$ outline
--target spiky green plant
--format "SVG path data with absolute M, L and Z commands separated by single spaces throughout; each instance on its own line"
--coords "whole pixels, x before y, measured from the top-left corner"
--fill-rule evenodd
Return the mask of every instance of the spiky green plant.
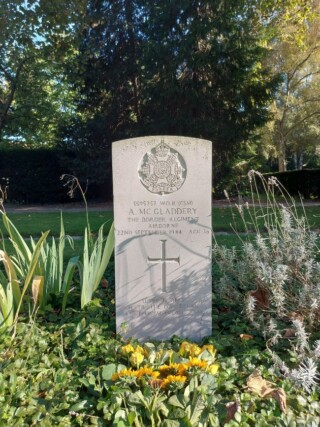
M 109 231 L 106 241 L 103 234 L 103 226 L 100 227 L 97 238 L 94 242 L 92 250 L 90 252 L 90 238 L 88 228 L 85 229 L 84 238 L 84 245 L 83 258 L 81 263 L 79 263 L 80 269 L 81 295 L 81 307 L 84 307 L 87 303 L 91 301 L 93 293 L 96 291 L 110 260 L 114 247 L 114 226 L 112 225 Z

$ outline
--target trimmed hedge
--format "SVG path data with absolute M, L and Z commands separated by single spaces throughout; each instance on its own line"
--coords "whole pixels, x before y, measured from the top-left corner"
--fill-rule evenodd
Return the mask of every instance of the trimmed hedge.
M 70 201 L 68 194 L 68 189 L 60 179 L 61 175 L 66 174 L 76 175 L 84 189 L 88 180 L 87 174 L 85 171 L 85 163 L 83 163 L 83 173 L 79 165 L 78 154 L 74 152 L 57 149 L 41 148 L 33 149 L 26 148 L 0 147 L 0 184 L 5 185 L 8 180 L 9 185 L 7 195 L 7 201 L 22 204 L 65 203 Z M 112 183 L 105 177 L 98 182 L 89 181 L 86 197 L 89 200 L 97 199 L 102 200 L 108 200 L 112 195 Z M 73 201 L 81 199 L 80 193 L 76 192 Z M 75 170 L 73 166 L 76 159 L 79 167 Z
M 280 183 L 284 186 L 291 196 L 296 196 L 301 195 L 304 199 L 316 198 L 320 198 L 320 169 L 303 169 L 301 170 L 297 170 L 282 172 L 277 172 L 267 173 L 263 175 L 267 180 L 267 178 L 273 176 L 277 178 Z

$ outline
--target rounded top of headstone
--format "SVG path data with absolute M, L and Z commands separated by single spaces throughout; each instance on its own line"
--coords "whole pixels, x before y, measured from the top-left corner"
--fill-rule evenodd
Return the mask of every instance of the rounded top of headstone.
M 133 146 L 137 143 L 142 144 L 140 143 L 145 143 L 148 147 L 151 145 L 158 144 L 162 141 L 166 144 L 168 144 L 175 147 L 181 145 L 190 145 L 202 143 L 207 143 L 211 145 L 212 143 L 211 141 L 204 139 L 184 136 L 164 135 L 151 135 L 147 136 L 131 138 L 115 141 L 111 144 L 120 145 Z

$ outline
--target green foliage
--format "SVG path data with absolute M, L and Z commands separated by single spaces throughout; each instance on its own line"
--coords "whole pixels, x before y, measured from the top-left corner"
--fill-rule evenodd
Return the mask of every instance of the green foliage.
M 39 262 L 41 252 L 46 250 L 44 248 L 49 231 L 42 234 L 37 243 L 33 242 L 31 250 L 19 232 L 5 214 L 2 214 L 2 219 L 5 227 L 10 237 L 10 240 L 14 249 L 14 254 L 11 258 L 3 251 L 1 251 L 2 259 L 4 265 L 7 278 L 1 273 L 2 281 L 6 281 L 6 286 L 2 285 L 4 294 L 6 293 L 6 299 L 2 298 L 2 319 L 4 324 L 12 324 L 17 321 L 21 307 L 24 301 L 25 294 L 29 291 L 29 294 L 33 296 L 33 303 L 35 308 L 37 303 L 44 305 L 42 300 L 45 296 L 42 289 L 43 287 L 44 273 L 41 268 L 41 262 Z M 19 283 L 23 284 L 20 291 Z
M 316 363 L 320 358 L 320 344 L 318 340 L 308 349 L 307 334 L 295 323 L 297 336 L 290 339 L 297 351 L 286 352 L 288 346 L 279 348 L 284 360 L 280 364 L 273 354 L 264 350 L 264 340 L 244 318 L 241 305 L 233 298 L 232 304 L 227 303 L 214 294 L 213 321 L 213 336 L 197 344 L 175 337 L 166 342 L 137 343 L 133 340 L 126 342 L 115 336 L 115 315 L 113 278 L 107 275 L 109 285 L 99 286 L 100 277 L 110 258 L 113 237 L 112 228 L 106 243 L 101 228 L 95 241 L 86 229 L 84 260 L 89 284 L 84 294 L 91 300 L 80 310 L 81 288 L 75 285 L 73 292 L 69 292 L 71 284 L 77 284 L 77 277 L 73 273 L 74 263 L 62 268 L 61 259 L 65 250 L 64 224 L 60 218 L 60 237 L 57 243 L 48 241 L 46 233 L 36 243 L 31 241 L 29 246 L 9 219 L 4 215 L 5 226 L 15 244 L 16 258 L 0 252 L 5 271 L 0 274 L 0 304 L 4 327 L 0 347 L 0 388 L 1 400 L 0 425 L 40 426 L 140 426 L 169 427 L 262 426 L 318 425 L 320 421 L 319 386 L 314 372 L 317 368 Z M 40 274 L 49 274 L 52 289 L 64 291 L 64 297 L 57 295 L 51 301 L 52 307 L 47 305 L 46 310 L 38 310 L 37 319 L 27 322 L 28 311 L 20 310 L 14 338 L 10 338 L 12 327 L 11 307 L 17 302 L 19 311 L 21 300 L 37 308 L 44 294 L 45 281 Z M 248 215 L 251 221 L 250 228 L 277 224 L 284 237 L 285 231 L 281 222 L 281 211 L 272 211 L 271 196 L 266 201 L 271 219 L 261 210 L 265 205 L 253 210 L 259 217 Z M 252 375 L 260 377 L 261 384 L 269 386 L 270 392 L 265 394 L 250 385 Z M 27 277 L 21 290 L 17 287 L 20 271 L 24 271 Z M 296 247 L 291 239 L 289 249 L 284 243 L 280 250 L 286 254 Z M 302 355 L 311 356 L 315 362 L 298 357 Z M 16 297 L 10 287 L 9 282 L 16 286 Z M 227 222 L 234 217 L 234 212 L 223 219 Z M 253 268 L 252 262 L 245 272 L 250 275 Z M 249 234 L 249 239 L 254 244 L 256 237 Z M 241 222 L 245 220 L 239 205 Z M 284 367 L 290 374 L 283 376 Z M 62 315 L 56 310 L 62 306 Z M 94 289 L 96 298 L 92 299 Z
M 90 247 L 90 238 L 88 229 L 86 227 L 84 234 L 84 242 L 83 259 L 81 264 L 79 264 L 80 274 L 81 298 L 81 307 L 83 308 L 92 298 L 92 296 L 98 287 L 112 255 L 114 247 L 114 227 L 112 225 L 109 231 L 107 240 L 105 241 L 103 234 L 103 226 L 100 227 L 97 238 L 94 242 L 92 251 Z
M 299 0 L 273 0 L 248 2 L 211 0 L 202 5 L 190 0 L 156 2 L 147 0 L 50 1 L 44 0 L 26 2 L 7 0 L 0 7 L 0 141 L 36 147 L 60 145 L 69 149 L 60 153 L 64 171 L 101 186 L 111 182 L 111 142 L 118 139 L 149 134 L 179 134 L 206 138 L 213 141 L 216 185 L 227 175 L 232 175 L 235 164 L 238 170 L 260 166 L 268 168 L 278 155 L 282 168 L 300 168 L 305 164 L 318 166 L 319 66 L 319 2 Z
M 135 352 L 140 350 L 137 342 L 125 343 L 113 337 L 114 325 L 114 308 L 110 293 L 100 290 L 100 299 L 92 301 L 81 313 L 74 308 L 68 308 L 63 323 L 53 314 L 44 318 L 38 317 L 39 323 L 19 322 L 14 342 L 4 335 L 0 343 L 0 379 L 1 401 L 0 425 L 31 425 L 71 427 L 96 425 L 101 427 L 108 426 L 200 426 L 263 426 L 318 425 L 320 420 L 319 390 L 309 395 L 288 381 L 275 376 L 270 367 L 271 358 L 255 343 L 243 342 L 228 328 L 213 342 L 221 349 L 220 341 L 234 340 L 233 356 L 225 355 L 223 348 L 214 356 L 209 352 L 195 357 L 219 365 L 219 370 L 213 375 L 205 373 L 204 367 L 195 369 L 181 389 L 178 382 L 167 381 L 168 388 L 160 388 L 150 382 L 146 375 L 140 379 L 123 376 L 123 370 L 131 365 L 132 353 L 123 350 L 129 343 Z M 157 371 L 160 366 L 182 361 L 189 362 L 189 353 L 179 354 L 182 341 L 176 338 L 170 342 L 160 343 L 148 343 L 143 346 L 145 362 L 154 368 L 150 371 Z M 262 376 L 284 390 L 287 400 L 287 411 L 282 413 L 279 402 L 270 397 L 262 398 L 247 388 L 247 378 L 258 366 Z M 198 345 L 189 342 L 189 348 L 196 350 Z M 142 368 L 133 367 L 132 372 Z M 119 377 L 112 377 L 117 373 Z
M 0 151 L 0 168 L 2 176 L 8 178 L 8 201 L 22 203 L 52 203 L 62 202 L 67 200 L 66 192 L 60 180 L 62 169 L 59 163 L 59 157 L 56 150 L 46 149 L 42 149 L 32 150 L 24 148 L 6 148 L 2 147 Z
M 319 2 L 299 0 L 289 0 L 280 6 L 278 13 L 273 16 L 273 34 L 268 42 L 270 49 L 267 61 L 274 73 L 281 73 L 282 81 L 275 95 L 275 101 L 271 108 L 272 120 L 258 132 L 258 140 L 262 146 L 268 147 L 268 155 L 278 160 L 279 171 L 284 171 L 288 169 L 301 169 L 306 165 L 311 166 L 318 166 L 319 154 L 317 149 L 320 130 L 319 125 L 320 104 L 319 99 L 320 82 L 319 75 Z
M 62 313 L 64 312 L 66 306 L 68 294 L 72 283 L 74 279 L 74 274 L 79 262 L 79 256 L 72 257 L 66 263 L 65 248 L 65 243 L 67 239 L 72 247 L 73 241 L 70 237 L 65 235 L 63 219 L 61 214 L 60 234 L 57 247 L 56 240 L 52 237 L 51 244 L 46 242 L 41 252 L 41 259 L 36 273 L 44 278 L 45 282 L 45 286 L 43 286 L 42 299 L 40 302 L 40 307 L 43 311 L 49 302 L 52 295 L 63 295 Z
M 264 175 L 266 179 L 272 176 L 274 176 L 288 192 L 292 196 L 300 196 L 306 199 L 310 199 L 315 198 L 320 199 L 320 169 L 303 169 L 301 170 L 297 170 L 284 172 L 274 173 L 269 173 Z
M 92 250 L 89 246 L 87 229 L 85 230 L 84 251 L 83 263 L 79 262 L 79 256 L 75 256 L 67 260 L 65 256 L 65 242 L 67 238 L 72 245 L 72 240 L 65 235 L 64 224 L 61 216 L 59 241 L 57 246 L 54 237 L 49 244 L 47 240 L 50 231 L 43 233 L 36 243 L 32 238 L 29 246 L 18 230 L 4 212 L 2 214 L 2 219 L 13 249 L 13 254 L 8 255 L 6 251 L 0 251 L 0 259 L 4 265 L 5 274 L 0 271 L 0 325 L 10 326 L 17 322 L 21 308 L 31 301 L 33 307 L 32 315 L 38 307 L 44 312 L 55 297 L 62 297 L 61 311 L 64 315 L 66 309 L 67 301 L 71 286 L 76 281 L 75 274 L 78 270 L 80 274 L 81 298 L 81 308 L 91 301 L 94 293 L 97 289 L 107 267 L 114 248 L 114 232 L 112 225 L 105 243 L 104 241 L 103 232 L 103 226 L 101 226 L 96 240 L 92 239 Z M 19 283 L 23 284 L 21 290 Z
M 231 156 L 240 143 L 253 129 L 266 121 L 269 115 L 266 107 L 272 98 L 277 82 L 262 65 L 267 50 L 261 45 L 257 24 L 260 8 L 248 10 L 246 3 L 233 1 L 223 2 L 212 0 L 200 6 L 188 0 L 177 3 L 165 0 L 160 6 L 157 2 L 134 0 L 101 1 L 88 2 L 88 17 L 90 25 L 85 33 L 78 64 L 82 71 L 83 82 L 77 108 L 78 114 L 72 126 L 67 126 L 63 131 L 64 143 L 80 147 L 91 161 L 95 148 L 98 152 L 95 156 L 100 171 L 102 165 L 99 152 L 103 149 L 109 154 L 111 142 L 118 139 L 149 134 L 176 134 L 213 139 L 215 156 L 215 174 Z
M 99 199 L 109 200 L 112 198 L 111 179 L 111 168 L 108 174 L 101 174 L 99 179 L 94 177 L 86 168 L 79 168 L 72 162 L 77 155 L 75 150 L 70 150 L 64 151 L 60 149 L 50 148 L 38 148 L 32 149 L 24 147 L 13 147 L 9 145 L 0 147 L 0 164 L 1 176 L 6 178 L 8 187 L 7 192 L 7 201 L 20 204 L 41 203 L 63 203 L 70 200 L 65 187 L 65 183 L 61 179 L 62 174 L 73 174 L 78 171 L 79 180 L 86 189 L 86 196 L 88 200 Z M 76 191 L 73 196 L 73 200 L 81 200 L 81 195 Z M 90 166 L 94 169 L 94 164 Z
M 3 251 L 0 251 L 0 259 L 4 264 L 5 268 L 7 272 L 7 277 L 0 271 L 0 280 L 1 278 L 0 287 L 0 326 L 12 326 L 14 317 L 14 288 L 16 288 L 16 304 L 18 304 L 20 297 L 20 290 L 16 279 L 15 272 L 10 259 L 8 257 Z
M 229 248 L 215 244 L 214 250 L 215 260 L 220 268 L 221 278 L 216 290 L 224 297 L 245 305 L 245 314 L 255 328 L 262 333 L 269 348 L 274 346 L 278 352 L 283 339 L 287 344 L 287 349 L 291 349 L 291 367 L 286 366 L 274 352 L 273 356 L 275 363 L 279 370 L 309 391 L 313 388 L 318 375 L 319 353 L 317 335 L 320 322 L 319 280 L 320 276 L 319 250 L 317 233 L 311 230 L 304 215 L 298 215 L 294 201 L 273 176 L 267 182 L 261 174 L 251 171 L 250 176 L 253 209 L 249 210 L 249 203 L 237 205 L 238 214 L 247 230 L 253 230 L 255 234 L 250 240 L 246 235 L 238 235 L 241 242 L 241 249 Z M 264 203 L 259 199 L 259 195 L 255 198 L 259 184 L 264 190 Z M 277 200 L 276 195 L 279 191 L 282 196 L 281 202 Z
M 247 313 L 255 323 L 273 321 L 277 320 L 284 325 L 292 322 L 291 312 L 298 312 L 304 319 L 310 330 L 317 327 L 320 321 L 317 300 L 317 285 L 319 278 L 319 271 L 317 236 L 310 228 L 303 213 L 299 215 L 296 209 L 294 200 L 288 195 L 275 178 L 271 178 L 267 181 L 259 174 L 252 171 L 249 177 L 252 188 L 252 201 L 253 207 L 251 210 L 248 203 L 236 205 L 239 217 L 242 221 L 247 232 L 254 231 L 256 236 L 247 241 L 245 236 L 238 236 L 242 241 L 241 251 L 221 247 L 216 245 L 214 250 L 223 275 L 220 285 L 226 285 L 223 291 L 231 297 L 249 298 Z M 265 196 L 262 202 L 254 197 L 258 186 L 257 181 L 264 190 Z M 280 192 L 283 197 L 278 201 L 276 197 L 276 192 Z M 252 305 L 249 310 L 250 300 Z M 235 224 L 235 233 L 237 228 Z
M 71 86 L 66 81 L 64 76 L 66 66 L 76 51 L 77 41 L 74 32 L 79 24 L 79 19 L 84 10 L 84 1 L 71 2 L 59 0 L 53 4 L 45 0 L 24 2 L 9 0 L 0 4 L 0 55 L 1 59 L 0 72 L 0 142 L 9 141 L 22 142 L 31 145 L 52 145 L 55 141 L 56 133 L 59 123 L 66 124 L 73 112 L 72 106 L 73 92 Z

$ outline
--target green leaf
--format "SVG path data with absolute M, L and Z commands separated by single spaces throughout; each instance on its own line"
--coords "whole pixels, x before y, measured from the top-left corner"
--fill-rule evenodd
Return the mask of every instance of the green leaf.
M 111 256 L 114 248 L 114 227 L 112 224 L 108 236 L 107 240 L 104 244 L 103 231 L 103 226 L 100 227 L 97 238 L 94 244 L 92 251 L 90 255 L 89 242 L 89 233 L 87 228 L 85 229 L 84 240 L 83 262 L 79 264 L 79 268 L 81 284 L 81 307 L 83 308 L 87 303 L 91 301 L 93 293 L 97 289 L 109 262 Z
M 210 387 L 216 386 L 217 388 L 217 381 L 216 377 L 210 374 L 204 374 L 202 378 L 201 385 L 205 386 Z
M 134 413 L 133 411 L 129 413 L 127 418 L 130 425 L 130 426 L 133 425 L 134 421 L 135 421 L 136 417 L 137 416 L 135 412 Z
M 65 272 L 62 286 L 62 290 L 64 294 L 62 304 L 62 315 L 66 314 L 65 313 L 66 306 L 67 302 L 67 299 L 71 285 L 76 267 L 78 266 L 79 261 L 79 257 L 77 256 L 71 258 L 68 263 Z
M 7 285 L 6 289 L 0 284 L 0 314 L 1 312 L 0 323 L 5 325 L 10 327 L 13 323 L 14 310 L 13 309 L 13 297 L 12 288 L 10 282 Z
M 102 256 L 102 257 L 98 271 L 94 288 L 94 292 L 96 290 L 100 282 L 107 267 L 112 254 L 114 249 L 115 241 L 114 224 L 112 224 L 108 234 L 107 240 L 105 244 L 104 249 Z M 101 230 L 103 229 L 101 226 Z
M 185 417 L 182 419 L 183 423 L 183 427 L 195 427 L 190 421 L 188 417 Z
M 184 409 L 185 407 L 182 403 L 178 398 L 177 395 L 172 395 L 168 400 L 168 402 L 170 405 Z
M 177 427 L 181 426 L 180 422 L 175 420 L 164 420 L 162 424 L 163 427 Z
M 102 371 L 102 379 L 107 381 L 111 380 L 113 374 L 116 373 L 117 369 L 117 365 L 113 363 L 111 364 L 110 364 L 103 366 Z
M 184 396 L 186 400 L 188 400 L 190 396 L 190 389 L 189 385 L 185 388 L 184 392 Z
M 2 217 L 4 225 L 10 237 L 11 241 L 15 248 L 17 252 L 21 255 L 23 259 L 29 261 L 31 260 L 32 254 L 28 246 L 23 238 L 17 229 L 9 219 L 6 214 L 2 213 Z
M 242 419 L 241 413 L 237 411 L 234 415 L 234 419 L 239 423 L 241 423 L 241 417 Z
M 84 386 L 88 388 L 89 386 L 90 388 L 90 384 L 89 381 L 85 378 L 80 378 L 79 381 L 80 383 L 84 385 Z
M 4 251 L 0 250 L 0 258 L 2 261 L 4 265 L 8 280 L 9 283 L 11 283 L 12 290 L 14 302 L 15 307 L 17 307 L 19 303 L 21 297 L 21 293 L 17 276 L 14 265 L 11 260 L 9 256 Z
M 80 401 L 76 403 L 69 408 L 69 411 L 75 411 L 75 412 L 80 410 L 84 410 L 83 409 L 88 407 L 89 406 L 88 404 L 88 400 L 84 400 Z
M 34 274 L 39 258 L 42 247 L 49 233 L 49 231 L 47 231 L 41 236 L 37 243 L 30 262 L 27 275 L 25 279 L 24 285 L 21 293 L 21 297 L 16 311 L 14 322 L 16 323 L 17 321 L 22 302 L 24 296 L 28 288 Z

